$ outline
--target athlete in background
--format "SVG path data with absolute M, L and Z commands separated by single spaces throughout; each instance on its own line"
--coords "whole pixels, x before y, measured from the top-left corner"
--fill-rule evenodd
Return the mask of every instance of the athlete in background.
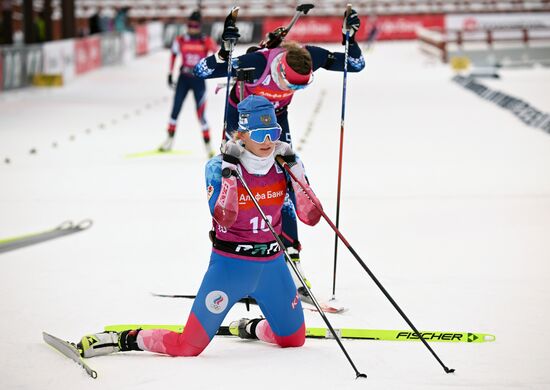
M 288 120 L 288 108 L 296 91 L 306 88 L 313 80 L 313 73 L 320 69 L 339 72 L 344 72 L 345 53 L 339 52 L 332 52 L 323 48 L 310 45 L 302 46 L 295 42 L 282 43 L 282 37 L 276 33 L 279 29 L 273 32 L 257 47 L 250 48 L 248 53 L 232 59 L 233 76 L 239 68 L 254 68 L 254 82 L 244 84 L 244 98 L 252 94 L 263 96 L 274 104 L 277 120 L 282 129 L 281 140 L 288 143 L 292 142 Z M 238 29 L 230 14 L 225 21 L 221 49 L 215 54 L 202 59 L 194 69 L 195 75 L 202 78 L 214 78 L 227 77 L 228 41 L 239 39 Z M 295 208 L 294 193 L 290 187 L 283 211 L 283 223 L 282 238 L 290 256 L 301 271 L 300 260 L 301 245 L 298 239 L 298 232 Z M 360 72 L 366 65 L 360 48 L 355 39 L 355 34 L 360 26 L 360 20 L 356 11 L 352 10 L 344 19 L 342 27 L 342 44 L 345 44 L 345 31 L 349 30 L 348 72 Z M 227 128 L 226 139 L 229 139 L 231 132 L 238 127 L 237 106 L 241 92 L 239 83 L 235 83 L 230 92 L 227 120 Z M 294 278 L 303 302 L 312 303 L 305 289 L 299 285 L 299 279 Z
M 180 72 L 175 89 L 176 89 L 171 113 L 167 131 L 168 133 L 167 138 L 163 144 L 159 147 L 159 151 L 170 151 L 172 148 L 176 131 L 177 119 L 186 96 L 190 89 L 193 90 L 194 97 L 196 105 L 196 112 L 201 127 L 203 139 L 208 157 L 212 157 L 214 154 L 210 145 L 210 141 L 209 126 L 205 117 L 206 95 L 206 86 L 204 80 L 193 75 L 193 68 L 201 59 L 209 54 L 217 51 L 218 47 L 211 37 L 201 33 L 201 16 L 200 11 L 194 11 L 190 16 L 187 25 L 187 33 L 176 37 L 172 44 L 168 82 L 169 86 L 173 88 L 174 84 L 172 74 L 176 59 L 180 54 L 181 58 Z
M 369 52 L 372 48 L 380 33 L 380 28 L 378 19 L 376 15 L 370 15 L 368 22 L 369 27 L 370 25 L 365 43 L 364 50 Z
M 232 323 L 235 333 L 244 338 L 255 338 L 284 347 L 301 347 L 305 341 L 305 326 L 303 312 L 296 288 L 285 262 L 284 254 L 240 181 L 228 172 L 239 171 L 245 182 L 252 189 L 259 204 L 277 234 L 281 233 L 281 212 L 289 181 L 298 186 L 275 161 L 275 156 L 281 155 L 290 166 L 293 173 L 305 183 L 305 175 L 303 166 L 287 143 L 277 141 L 281 133 L 272 103 L 263 97 L 251 95 L 237 105 L 240 117 L 237 137 L 227 142 L 223 154 L 212 158 L 206 165 L 206 188 L 213 226 L 210 236 L 213 246 L 209 265 L 195 299 L 183 333 L 161 329 L 147 330 L 134 329 L 122 332 L 105 332 L 84 336 L 77 346 L 82 356 L 87 358 L 121 351 L 142 350 L 176 356 L 197 356 L 204 350 L 216 334 L 226 315 L 234 304 L 244 297 L 250 296 L 256 300 L 266 318 L 251 320 L 243 319 Z M 322 214 L 303 191 L 296 191 L 298 217 L 305 223 L 312 226 L 318 223 Z M 315 197 L 314 202 L 321 205 Z

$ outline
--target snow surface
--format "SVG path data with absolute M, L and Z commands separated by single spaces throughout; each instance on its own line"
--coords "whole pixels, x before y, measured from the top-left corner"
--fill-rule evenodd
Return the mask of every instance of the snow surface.
M 451 69 L 423 58 L 415 43 L 379 43 L 367 56 L 367 68 L 360 74 L 349 74 L 340 226 L 341 231 L 419 329 L 471 331 L 496 334 L 497 342 L 480 344 L 431 344 L 437 353 L 457 373 L 448 375 L 420 342 L 343 341 L 359 370 L 369 375 L 360 382 L 334 340 L 308 340 L 302 349 L 283 349 L 262 343 L 217 337 L 199 358 L 172 358 L 146 353 L 117 354 L 88 360 L 100 377 L 94 381 L 77 366 L 42 343 L 42 330 L 73 341 L 115 323 L 185 323 L 192 301 L 151 297 L 150 292 L 194 294 L 208 264 L 210 245 L 207 235 L 210 225 L 204 182 L 205 154 L 191 96 L 186 100 L 179 122 L 176 148 L 190 152 L 184 155 L 126 158 L 127 154 L 154 149 L 163 141 L 173 94 L 165 85 L 168 52 L 163 51 L 124 66 L 104 68 L 84 76 L 60 89 L 32 89 L 0 94 L 0 239 L 48 229 L 66 220 L 93 219 L 94 225 L 88 231 L 0 255 L 0 389 L 226 389 L 249 388 L 284 389 L 550 389 L 550 362 L 548 330 L 550 294 L 550 134 L 526 126 L 513 115 L 452 82 Z M 290 113 L 292 135 L 307 168 L 310 180 L 330 217 L 335 215 L 342 81 L 341 74 L 318 71 L 313 86 L 297 94 Z M 339 302 L 351 309 L 343 315 L 327 315 L 334 326 L 380 329 L 408 329 L 406 324 L 342 244 L 340 245 L 336 294 Z M 301 224 L 302 264 L 320 300 L 331 297 L 334 234 L 323 221 L 314 229 Z M 530 102 L 539 109 L 550 113 L 549 69 L 501 70 L 502 79 L 481 82 Z M 208 81 L 209 96 L 207 112 L 215 142 L 221 137 L 224 93 L 212 94 L 219 80 Z M 235 305 L 225 321 L 260 314 Z M 317 313 L 305 312 L 307 326 L 324 326 Z M 322 97 L 322 108 L 316 116 L 311 113 Z M 305 142 L 301 140 L 309 125 L 312 129 Z

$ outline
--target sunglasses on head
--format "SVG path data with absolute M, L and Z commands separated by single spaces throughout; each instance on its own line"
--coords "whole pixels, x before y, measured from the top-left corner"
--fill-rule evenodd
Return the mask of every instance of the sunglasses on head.
M 300 90 L 305 88 L 311 84 L 313 80 L 313 74 L 311 74 L 309 79 L 307 83 L 305 84 L 294 84 L 288 81 L 285 70 L 285 67 L 281 61 L 279 64 L 279 71 L 286 84 L 289 89 L 296 91 L 296 90 Z
M 281 134 L 281 129 L 282 128 L 279 126 L 268 128 L 260 128 L 247 131 L 251 140 L 257 143 L 261 143 L 265 142 L 266 138 L 269 137 L 272 142 L 278 140 Z

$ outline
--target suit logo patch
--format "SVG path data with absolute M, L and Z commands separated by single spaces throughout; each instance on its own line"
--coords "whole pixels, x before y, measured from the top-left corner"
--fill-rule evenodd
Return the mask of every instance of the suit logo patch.
M 210 184 L 207 188 L 207 196 L 208 200 L 210 200 L 214 192 L 214 187 L 211 185 Z
M 205 303 L 206 306 L 209 311 L 215 314 L 219 314 L 223 312 L 227 308 L 229 299 L 226 293 L 222 291 L 216 290 L 212 291 L 206 296 Z

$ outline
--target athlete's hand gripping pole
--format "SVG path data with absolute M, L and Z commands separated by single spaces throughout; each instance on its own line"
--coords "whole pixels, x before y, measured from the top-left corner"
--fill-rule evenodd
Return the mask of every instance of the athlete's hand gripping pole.
M 227 178 L 232 176 L 236 176 L 243 186 L 253 202 L 278 244 L 283 251 L 286 260 L 300 281 L 300 282 L 309 294 L 317 310 L 335 339 L 355 372 L 356 378 L 367 378 L 366 374 L 360 373 L 342 343 L 340 338 L 334 329 L 326 316 L 317 300 L 307 285 L 304 279 L 298 270 L 296 266 L 289 256 L 281 239 L 274 229 L 272 225 L 260 206 L 252 192 L 237 169 L 226 168 L 222 170 L 222 176 Z
M 315 202 L 316 197 L 309 189 L 309 188 L 296 177 L 287 163 L 281 156 L 277 156 L 276 159 L 279 164 L 287 171 L 293 181 L 297 183 L 303 190 L 336 234 L 363 268 L 402 317 L 434 357 L 444 369 L 447 374 L 456 371 L 447 367 L 429 345 L 421 334 L 384 287 L 352 247 L 339 230 L 329 218 L 323 210 L 322 207 Z

